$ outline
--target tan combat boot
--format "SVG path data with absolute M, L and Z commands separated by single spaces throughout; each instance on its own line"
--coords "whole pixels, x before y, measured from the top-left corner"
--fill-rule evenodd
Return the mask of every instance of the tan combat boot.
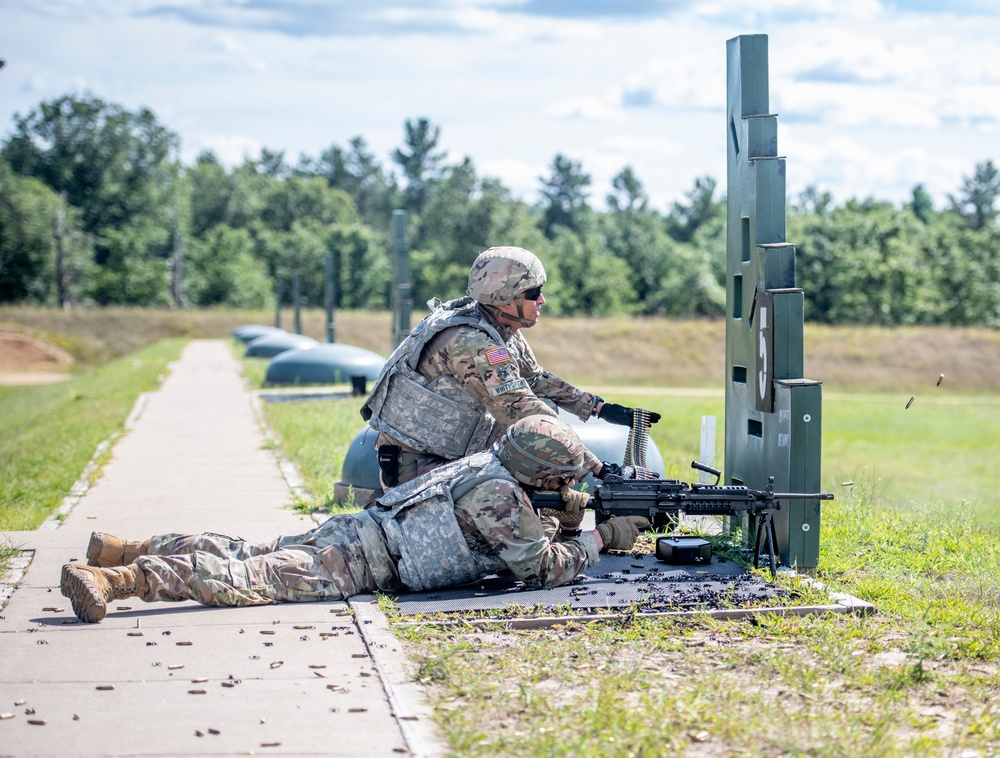
M 111 600 L 135 597 L 145 600 L 149 592 L 149 586 L 141 569 L 134 564 L 128 566 L 103 568 L 87 566 L 80 564 L 65 564 L 62 569 L 61 586 L 61 593 L 70 599 L 74 612 L 83 622 L 94 623 L 101 621 L 106 615 L 108 609 L 107 605 Z
M 147 554 L 150 540 L 140 541 L 126 541 L 112 535 L 101 532 L 93 532 L 86 553 L 88 565 L 99 567 L 125 566 L 134 562 L 137 557 Z

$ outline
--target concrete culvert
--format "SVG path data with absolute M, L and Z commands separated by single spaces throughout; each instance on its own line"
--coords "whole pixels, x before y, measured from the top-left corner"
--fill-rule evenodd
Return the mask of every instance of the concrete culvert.
M 285 332 L 265 334 L 250 341 L 246 346 L 245 357 L 268 357 L 272 358 L 288 350 L 300 350 L 318 346 L 318 341 L 310 337 Z
M 581 421 L 578 417 L 560 410 L 560 417 L 572 427 L 586 447 L 599 459 L 621 465 L 627 445 L 629 428 L 624 426 L 609 423 L 601 419 L 592 418 L 586 422 Z M 654 441 L 650 437 L 646 450 L 646 467 L 663 476 L 665 465 L 661 454 Z M 593 476 L 588 474 L 582 481 L 577 483 L 575 489 L 579 489 L 586 483 L 588 491 L 592 492 L 595 484 Z
M 283 385 L 332 384 L 350 383 L 364 385 L 376 379 L 386 360 L 383 356 L 356 346 L 335 343 L 331 344 L 321 344 L 303 349 L 292 349 L 277 355 L 268 365 L 264 382 L 265 386 Z
M 247 343 L 262 336 L 269 334 L 283 334 L 287 331 L 278 327 L 255 324 L 244 324 L 232 330 L 231 335 L 238 340 L 242 342 Z
M 354 493 L 355 502 L 360 505 L 364 504 L 376 489 L 380 489 L 378 462 L 374 445 L 377 434 L 366 423 L 353 440 L 345 456 L 340 481 L 334 485 L 334 499 L 340 503 L 347 503 L 352 489 Z

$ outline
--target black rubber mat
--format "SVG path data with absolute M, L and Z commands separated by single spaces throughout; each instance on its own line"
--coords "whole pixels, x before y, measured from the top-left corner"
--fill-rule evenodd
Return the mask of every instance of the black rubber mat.
M 396 598 L 399 612 L 404 615 L 503 609 L 514 606 L 557 610 L 568 607 L 575 610 L 625 608 L 634 607 L 640 611 L 739 608 L 753 601 L 788 598 L 789 592 L 748 573 L 740 564 L 713 556 L 710 563 L 688 566 L 670 565 L 651 556 L 603 555 L 600 562 L 571 584 L 555 588 L 535 589 L 527 588 L 511 576 L 493 576 L 469 586 L 452 589 L 402 594 Z

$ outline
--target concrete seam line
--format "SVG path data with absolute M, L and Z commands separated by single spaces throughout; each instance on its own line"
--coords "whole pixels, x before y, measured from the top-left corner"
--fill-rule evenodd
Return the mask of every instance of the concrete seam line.
M 276 437 L 271 431 L 266 422 L 258 396 L 251 391 L 248 395 L 250 404 L 255 418 L 267 443 L 270 451 L 279 469 L 289 488 L 293 500 L 300 501 L 305 500 L 308 493 L 296 466 L 281 453 L 280 446 Z M 317 516 L 312 515 L 312 520 L 318 522 Z
M 112 433 L 109 437 L 98 444 L 93 454 L 80 475 L 60 504 L 38 527 L 38 531 L 49 531 L 57 529 L 65 518 L 89 490 L 92 476 L 100 469 L 99 461 L 101 457 L 107 453 L 122 434 L 132 429 L 145 407 L 149 393 L 143 392 L 138 395 L 134 405 L 124 422 L 123 429 Z
M 802 583 L 815 588 L 823 592 L 828 592 L 829 596 L 838 604 L 858 613 L 865 614 L 877 611 L 875 606 L 865 601 L 846 593 L 831 591 L 826 584 L 817 580 L 810 576 L 787 569 L 795 577 Z
M 2 611 L 20 582 L 23 578 L 34 556 L 34 550 L 22 550 L 22 552 L 12 558 L 9 567 L 9 572 L 5 575 L 0 575 L 0 611 Z
M 448 754 L 449 750 L 433 719 L 433 710 L 428 702 L 424 688 L 405 671 L 406 656 L 399 641 L 392 633 L 386 618 L 378 608 L 374 597 L 370 595 L 359 595 L 348 600 L 350 607 L 354 610 L 357 626 L 376 669 L 395 718 L 408 748 L 414 758 L 433 758 Z

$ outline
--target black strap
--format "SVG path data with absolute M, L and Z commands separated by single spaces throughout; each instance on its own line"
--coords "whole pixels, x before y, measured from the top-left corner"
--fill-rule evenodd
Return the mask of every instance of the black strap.
M 399 459 L 400 447 L 397 445 L 382 445 L 378 447 L 378 464 L 382 474 L 382 478 L 385 484 L 390 487 L 396 486 L 399 479 Z

